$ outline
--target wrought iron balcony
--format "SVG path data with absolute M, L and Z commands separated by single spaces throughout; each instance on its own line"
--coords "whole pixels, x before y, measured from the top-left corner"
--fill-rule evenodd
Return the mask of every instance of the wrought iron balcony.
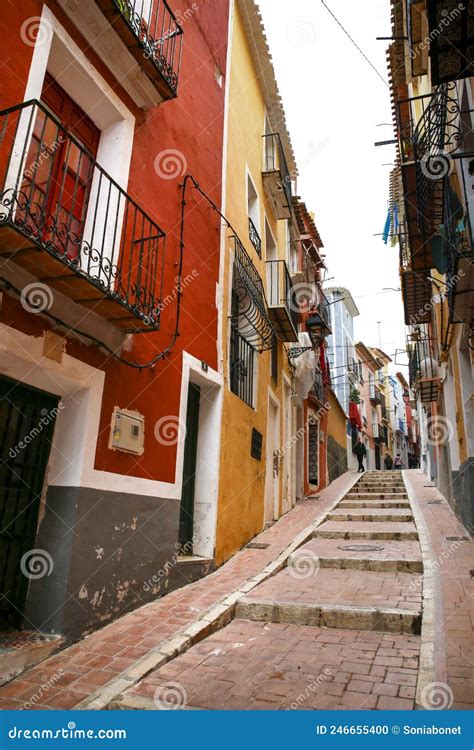
M 264 188 L 268 198 L 274 209 L 276 218 L 279 219 L 287 219 L 291 218 L 292 194 L 291 176 L 288 167 L 281 139 L 278 133 L 264 135 L 265 153 L 263 174 Z
M 369 396 L 370 400 L 377 404 L 381 403 L 381 395 L 380 391 L 376 386 L 375 381 L 371 381 L 369 385 Z
M 262 242 L 259 234 L 255 225 L 249 216 L 249 239 L 257 253 L 261 259 Z
M 440 381 L 439 367 L 433 339 L 430 334 L 428 326 L 417 326 L 413 330 L 407 342 L 407 349 L 409 360 L 409 373 L 410 385 L 413 389 L 415 396 L 425 403 L 436 402 L 438 398 Z
M 275 333 L 269 313 L 263 283 L 257 269 L 239 238 L 233 234 L 234 242 L 233 286 L 232 291 L 233 299 L 232 324 L 249 343 L 255 349 L 259 352 L 272 349 Z
M 471 326 L 472 310 L 472 291 L 474 287 L 474 270 L 473 261 L 474 257 L 473 238 L 470 210 L 472 212 L 472 187 L 465 182 L 472 183 L 472 176 L 473 158 L 468 157 L 457 162 L 459 168 L 458 173 L 462 178 L 459 185 L 461 196 L 454 192 L 452 186 L 448 185 L 444 195 L 444 223 L 435 241 L 439 244 L 443 256 L 441 261 L 444 265 L 444 270 L 446 277 L 446 292 L 450 323 L 465 323 Z
M 299 315 L 298 302 L 294 294 L 294 290 L 286 262 L 282 260 L 266 261 L 267 277 L 267 298 L 270 317 L 280 340 L 294 342 L 298 341 L 298 321 Z
M 329 303 L 320 286 L 316 283 L 316 290 L 315 295 L 319 303 L 310 311 L 310 315 L 306 321 L 306 325 L 309 331 L 315 335 L 324 336 L 332 334 L 330 308 Z
M 19 265 L 40 281 L 127 332 L 158 330 L 160 322 L 165 244 L 165 233 L 102 168 L 78 140 L 38 101 L 30 101 L 0 112 L 0 257 Z
M 406 236 L 404 233 L 399 233 L 400 260 L 400 272 L 404 310 L 405 325 L 413 325 L 429 322 L 431 316 L 432 302 L 432 286 L 430 278 L 430 272 L 428 269 L 416 271 L 412 269 L 412 264 Z
M 76 27 L 94 52 L 109 69 L 138 107 L 147 110 L 177 95 L 182 49 L 183 29 L 165 0 L 79 0 L 56 0 L 61 8 Z

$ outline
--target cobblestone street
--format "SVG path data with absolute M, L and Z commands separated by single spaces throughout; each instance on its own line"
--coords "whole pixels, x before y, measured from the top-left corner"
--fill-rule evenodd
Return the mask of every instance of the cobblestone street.
M 349 471 L 316 497 L 305 500 L 253 541 L 261 548 L 245 548 L 210 576 L 140 608 L 50 658 L 0 689 L 1 708 L 131 708 L 153 710 L 173 707 L 243 709 L 397 709 L 430 708 L 436 701 L 445 700 L 445 708 L 473 708 L 474 702 L 472 671 L 472 547 L 465 530 L 434 487 L 428 486 L 423 473 L 416 471 L 367 474 L 360 477 Z

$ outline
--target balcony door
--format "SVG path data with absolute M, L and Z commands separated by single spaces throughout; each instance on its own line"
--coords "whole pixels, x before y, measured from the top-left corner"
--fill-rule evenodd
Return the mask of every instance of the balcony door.
M 76 104 L 51 76 L 47 73 L 42 94 L 42 102 L 47 110 L 61 122 L 61 128 L 46 112 L 38 108 L 25 166 L 24 181 L 22 186 L 24 219 L 50 240 L 55 251 L 65 255 L 72 260 L 79 257 L 88 201 L 93 175 L 93 161 L 97 154 L 100 132 L 83 110 Z

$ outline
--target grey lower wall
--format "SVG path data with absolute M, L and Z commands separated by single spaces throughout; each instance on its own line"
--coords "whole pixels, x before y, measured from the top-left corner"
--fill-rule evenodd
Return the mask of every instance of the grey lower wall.
M 50 487 L 47 493 L 45 514 L 41 522 L 35 546 L 49 553 L 53 561 L 52 571 L 40 579 L 31 581 L 25 613 L 25 626 L 31 625 L 47 633 L 61 633 L 71 640 L 116 618 L 120 615 L 152 600 L 199 577 L 199 569 L 180 566 L 177 560 L 179 501 L 84 488 Z
M 465 463 L 461 465 L 459 471 L 452 472 L 452 500 L 450 499 L 454 512 L 472 534 L 474 530 L 474 457 L 469 457 Z
M 347 451 L 345 446 L 343 447 L 338 444 L 332 436 L 328 436 L 327 447 L 327 459 L 329 482 L 333 481 L 342 474 L 347 471 Z

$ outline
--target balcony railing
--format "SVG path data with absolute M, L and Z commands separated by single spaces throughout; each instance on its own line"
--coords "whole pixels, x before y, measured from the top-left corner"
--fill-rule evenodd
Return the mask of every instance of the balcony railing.
M 136 57 L 141 66 L 145 69 L 162 96 L 167 99 L 176 96 L 181 59 L 183 30 L 169 6 L 166 0 L 97 0 L 99 7 L 118 33 L 131 53 Z
M 264 185 L 267 195 L 274 207 L 277 219 L 287 219 L 291 217 L 292 193 L 291 176 L 288 167 L 281 139 L 279 133 L 273 133 L 264 135 L 265 152 L 263 173 Z
M 262 242 L 259 234 L 251 218 L 249 216 L 249 239 L 257 253 L 261 259 Z
M 407 344 L 407 349 L 409 360 L 409 373 L 410 385 L 413 389 L 415 396 L 418 396 L 422 402 L 435 402 L 438 398 L 440 378 L 439 367 L 435 350 L 434 341 L 430 334 L 428 327 L 422 326 L 417 326 L 412 332 Z
M 266 261 L 267 275 L 267 298 L 270 317 L 278 334 L 282 341 L 298 341 L 298 321 L 299 317 L 298 302 L 294 294 L 294 290 L 286 262 L 283 260 Z
M 102 168 L 79 141 L 38 101 L 30 101 L 0 112 L 0 254 L 16 263 L 50 287 L 129 332 L 159 328 L 163 278 L 164 250 L 164 232 Z
M 255 350 L 251 344 L 244 338 L 233 325 L 231 329 L 230 354 L 230 390 L 250 407 L 254 407 L 254 388 Z
M 320 335 L 323 336 L 331 334 L 331 319 L 329 303 L 320 286 L 316 283 L 315 295 L 318 301 L 318 302 L 310 312 L 310 316 L 307 320 L 307 326 L 313 330 L 317 330 Z

